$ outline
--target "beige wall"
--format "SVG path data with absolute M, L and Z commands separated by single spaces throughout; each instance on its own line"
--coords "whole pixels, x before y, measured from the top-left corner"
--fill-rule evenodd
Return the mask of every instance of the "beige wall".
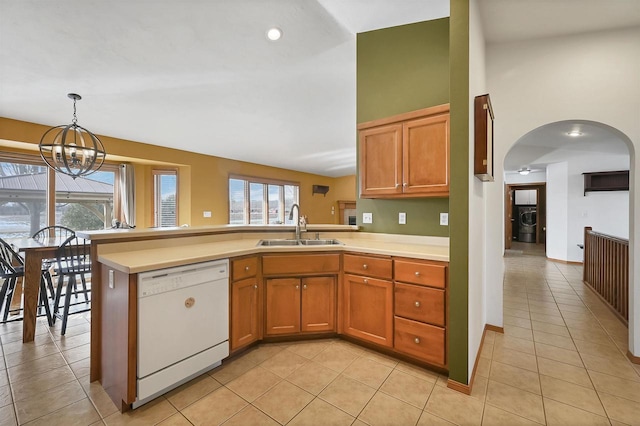
M 334 178 L 227 159 L 156 146 L 144 143 L 113 138 L 106 136 L 99 136 L 105 147 L 108 161 L 133 163 L 136 171 L 136 222 L 139 227 L 147 227 L 152 225 L 152 204 L 153 190 L 152 169 L 178 169 L 179 194 L 178 223 L 194 226 L 224 224 L 228 222 L 228 174 L 235 174 L 292 181 L 300 184 L 300 204 L 302 214 L 307 215 L 309 223 L 338 223 L 337 214 L 332 214 L 332 205 L 337 212 L 337 200 L 355 200 L 355 176 Z M 0 117 L 0 152 L 24 152 L 33 154 L 37 153 L 37 145 L 48 126 L 9 119 Z M 312 195 L 312 185 L 326 185 L 331 188 L 326 197 L 319 194 Z M 212 218 L 203 218 L 203 211 L 212 211 Z

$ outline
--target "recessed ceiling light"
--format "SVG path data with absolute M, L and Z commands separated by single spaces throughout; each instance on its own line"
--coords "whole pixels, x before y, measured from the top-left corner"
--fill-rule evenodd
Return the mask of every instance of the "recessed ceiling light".
M 266 34 L 268 39 L 272 41 L 276 41 L 280 39 L 282 36 L 282 30 L 276 27 L 271 27 L 273 28 L 268 29 Z
M 523 168 L 525 167 L 522 168 L 517 172 L 522 175 L 527 175 L 529 174 L 531 170 L 528 168 Z
M 569 132 L 568 131 L 567 135 L 573 137 L 577 137 L 582 135 L 583 133 L 577 130 L 573 130 Z

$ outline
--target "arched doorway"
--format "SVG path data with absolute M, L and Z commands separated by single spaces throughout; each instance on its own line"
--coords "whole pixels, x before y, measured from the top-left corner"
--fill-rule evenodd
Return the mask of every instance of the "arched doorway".
M 520 212 L 536 210 L 537 221 L 534 239 L 523 239 L 529 243 L 546 242 L 546 256 L 552 259 L 572 263 L 582 263 L 581 245 L 585 226 L 590 226 L 604 233 L 628 239 L 630 226 L 629 191 L 585 193 L 583 173 L 619 170 L 630 170 L 630 141 L 616 129 L 599 122 L 580 120 L 566 120 L 543 125 L 530 131 L 518 139 L 510 149 L 504 159 L 505 205 L 505 249 L 509 248 L 511 241 L 523 241 L 522 234 L 513 236 L 514 223 L 520 225 Z M 523 203 L 513 199 L 513 190 L 535 188 L 537 196 L 535 202 Z M 540 190 L 544 190 L 544 196 L 540 196 Z

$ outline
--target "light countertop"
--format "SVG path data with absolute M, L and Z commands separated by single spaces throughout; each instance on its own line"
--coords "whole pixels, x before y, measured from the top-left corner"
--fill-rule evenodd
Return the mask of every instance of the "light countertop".
M 236 234 L 225 234 L 221 240 L 196 242 L 192 238 L 186 243 L 179 238 L 164 240 L 164 245 L 159 247 L 149 246 L 138 248 L 122 243 L 117 243 L 117 250 L 98 250 L 98 261 L 121 272 L 130 274 L 207 261 L 253 254 L 323 252 L 353 252 L 414 258 L 449 262 L 448 238 L 366 233 L 358 232 L 338 232 L 335 226 L 325 228 L 335 232 L 324 232 L 316 227 L 307 226 L 307 232 L 319 232 L 321 238 L 335 238 L 344 244 L 340 245 L 312 246 L 257 246 L 261 238 L 292 238 L 288 235 L 266 236 L 262 233 Z M 252 232 L 259 229 L 251 228 Z M 307 233 L 307 237 L 312 237 Z
M 259 232 L 295 232 L 295 225 L 220 225 L 189 227 L 138 228 L 128 229 L 110 229 L 91 231 L 78 231 L 77 235 L 83 238 L 93 241 L 100 241 L 139 238 L 162 238 L 170 236 L 182 237 L 186 236 L 204 234 L 236 233 Z M 308 224 L 306 228 L 308 232 L 347 231 L 357 231 L 359 226 L 349 225 L 325 224 Z

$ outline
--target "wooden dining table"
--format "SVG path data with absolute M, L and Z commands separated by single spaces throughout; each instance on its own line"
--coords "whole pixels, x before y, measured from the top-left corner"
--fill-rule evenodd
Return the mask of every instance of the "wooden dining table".
M 36 326 L 36 322 L 40 281 L 42 276 L 42 261 L 45 259 L 55 258 L 59 247 L 66 239 L 58 237 L 44 238 L 46 239 L 37 240 L 30 238 L 7 239 L 10 245 L 18 252 L 24 253 L 23 306 L 23 343 L 34 341 Z

